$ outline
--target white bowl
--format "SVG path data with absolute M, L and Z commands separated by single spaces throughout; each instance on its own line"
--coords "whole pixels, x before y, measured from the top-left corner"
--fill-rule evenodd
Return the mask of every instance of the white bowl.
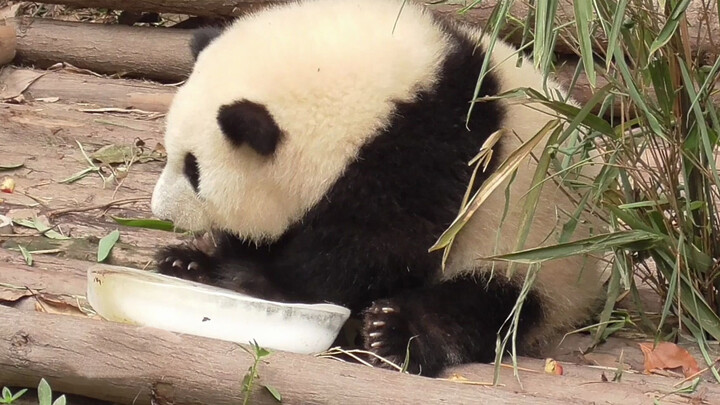
M 87 274 L 88 278 L 87 297 L 94 310 L 106 320 L 155 327 L 171 331 L 242 343 L 247 343 L 254 340 L 262 347 L 299 353 L 315 353 L 323 351 L 330 347 L 350 313 L 349 309 L 331 304 L 292 304 L 269 301 L 215 287 L 136 269 L 99 264 L 89 267 Z

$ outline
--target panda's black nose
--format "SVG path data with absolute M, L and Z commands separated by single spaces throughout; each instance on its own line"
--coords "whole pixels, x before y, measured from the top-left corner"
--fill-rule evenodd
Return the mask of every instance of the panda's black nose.
M 199 167 L 195 155 L 191 153 L 186 153 L 184 160 L 184 166 L 183 170 L 185 175 L 192 186 L 195 192 L 198 192 L 199 184 Z

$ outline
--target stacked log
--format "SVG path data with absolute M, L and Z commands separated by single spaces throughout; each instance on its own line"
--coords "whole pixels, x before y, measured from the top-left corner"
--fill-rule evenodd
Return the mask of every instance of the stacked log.
M 184 80 L 191 70 L 192 62 L 187 45 L 190 35 L 187 29 L 129 26 L 60 21 L 49 19 L 21 17 L 4 26 L 0 24 L 0 61 L 12 59 L 14 53 L 16 63 L 43 68 L 62 62 L 103 74 L 124 77 L 139 77 L 164 82 L 178 82 Z M 47 2 L 72 6 L 117 9 L 135 12 L 165 12 L 207 17 L 234 17 L 274 4 L 267 0 L 158 0 L 154 1 L 134 0 L 130 1 L 112 0 L 52 0 Z M 688 7 L 689 35 L 696 39 L 691 50 L 709 55 L 716 55 L 718 48 L 712 40 L 720 37 L 716 7 L 708 10 L 709 19 L 705 18 L 703 2 L 696 0 Z M 470 24 L 483 26 L 489 18 L 497 1 L 484 1 L 477 7 L 461 12 L 461 5 L 427 3 L 427 7 L 435 13 Z M 555 73 L 557 80 L 566 85 L 572 83 L 577 64 L 571 32 L 562 32 L 556 50 L 564 61 Z M 602 86 L 602 82 L 592 87 L 582 73 L 573 84 L 573 96 L 582 104 L 591 99 L 595 88 Z M 572 20 L 572 0 L 561 0 L 557 19 Z M 515 2 L 511 12 L 516 19 L 525 20 L 529 11 L 524 2 Z M 518 29 L 508 24 L 505 34 L 518 45 L 521 40 L 517 35 Z M 606 43 L 600 33 L 595 39 L 596 52 L 602 53 Z M 15 37 L 7 33 L 15 27 Z

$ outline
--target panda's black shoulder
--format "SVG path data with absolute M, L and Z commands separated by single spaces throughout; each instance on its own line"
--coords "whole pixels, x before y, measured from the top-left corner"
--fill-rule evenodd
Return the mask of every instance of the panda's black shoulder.
M 224 30 L 224 27 L 206 27 L 200 28 L 195 30 L 191 38 L 190 43 L 190 48 L 193 58 L 196 59 L 200 53 L 204 49 L 216 38 L 221 35 Z

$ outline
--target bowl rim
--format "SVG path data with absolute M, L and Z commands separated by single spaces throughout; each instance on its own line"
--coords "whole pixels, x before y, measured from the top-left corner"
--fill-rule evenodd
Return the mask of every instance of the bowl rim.
M 231 290 L 165 275 L 149 270 L 142 270 L 130 267 L 105 264 L 100 263 L 91 265 L 87 270 L 88 284 L 88 289 L 92 288 L 93 279 L 95 275 L 123 277 L 132 281 L 149 284 L 154 288 L 169 288 L 177 290 L 192 290 L 194 294 L 199 294 L 219 296 L 237 301 L 259 303 L 271 307 L 289 308 L 317 312 L 331 313 L 342 316 L 349 316 L 351 312 L 348 308 L 332 303 L 315 303 L 311 304 L 273 301 L 252 296 Z

